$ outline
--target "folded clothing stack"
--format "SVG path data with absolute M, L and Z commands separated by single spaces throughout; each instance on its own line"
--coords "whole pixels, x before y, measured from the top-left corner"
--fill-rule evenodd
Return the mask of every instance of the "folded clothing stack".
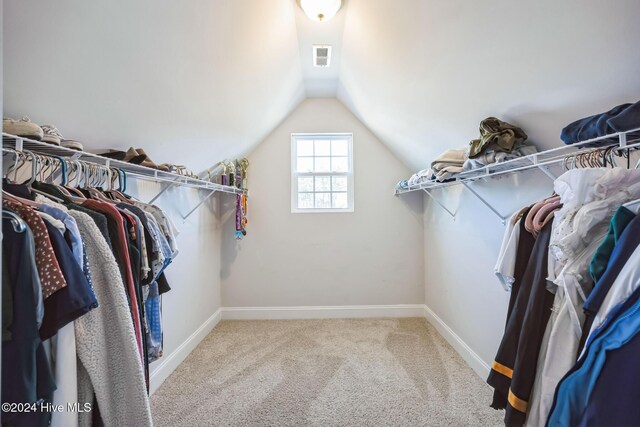
M 450 179 L 455 175 L 463 171 L 463 165 L 468 158 L 466 152 L 466 148 L 456 149 L 447 150 L 431 163 L 431 168 L 437 181 L 444 181 Z
M 491 164 L 504 162 L 510 160 L 521 157 L 534 154 L 538 151 L 535 146 L 527 144 L 523 144 L 509 152 L 497 151 L 491 149 L 484 151 L 481 155 L 474 158 L 471 158 L 466 161 L 463 166 L 463 170 L 467 171 L 475 169 L 482 168 Z
M 563 129 L 561 133 L 561 138 L 564 143 L 568 145 L 618 132 L 624 132 L 640 128 L 640 101 L 633 104 L 625 104 L 619 105 L 606 112 L 594 115 L 572 122 Z
M 432 170 L 430 169 L 424 169 L 418 172 L 413 174 L 408 180 L 402 180 L 397 183 L 396 188 L 399 189 L 407 189 L 411 186 L 419 184 L 425 181 L 432 180 L 433 174 Z
M 490 117 L 483 120 L 480 124 L 480 138 L 472 140 L 466 148 L 447 150 L 431 163 L 431 168 L 422 170 L 414 175 L 409 179 L 398 182 L 396 188 L 405 189 L 425 181 L 436 181 L 443 182 L 455 179 L 456 175 L 462 172 L 480 168 L 494 163 L 498 163 L 533 154 L 537 152 L 534 146 L 526 143 L 528 136 L 521 128 L 500 120 L 494 117 Z

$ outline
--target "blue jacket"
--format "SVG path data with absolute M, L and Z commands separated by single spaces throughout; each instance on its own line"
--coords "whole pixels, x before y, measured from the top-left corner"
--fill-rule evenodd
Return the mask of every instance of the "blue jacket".
M 627 344 L 608 353 L 604 366 L 594 386 L 585 411 L 580 422 L 580 426 L 636 426 L 640 424 L 640 365 L 637 360 L 640 353 L 640 334 L 636 334 Z
M 547 426 L 573 426 L 577 425 L 586 409 L 596 383 L 611 351 L 621 348 L 634 338 L 640 331 L 640 290 L 636 290 L 628 299 L 613 310 L 607 320 L 596 332 L 592 341 L 588 343 L 585 354 L 559 384 L 554 397 L 554 403 L 547 421 Z

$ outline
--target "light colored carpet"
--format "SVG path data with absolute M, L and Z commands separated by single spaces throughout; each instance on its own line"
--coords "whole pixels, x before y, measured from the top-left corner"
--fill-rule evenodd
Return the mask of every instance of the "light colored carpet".
M 425 319 L 404 319 L 295 320 L 283 321 L 222 321 L 167 380 L 152 397 L 152 411 L 155 424 L 159 426 L 455 426 L 502 426 L 502 413 L 489 408 L 492 392 Z

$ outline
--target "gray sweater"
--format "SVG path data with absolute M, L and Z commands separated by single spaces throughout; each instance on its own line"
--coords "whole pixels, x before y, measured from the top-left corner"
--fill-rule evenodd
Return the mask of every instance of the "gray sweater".
M 142 362 L 137 348 L 136 339 L 123 283 L 114 257 L 107 243 L 92 219 L 84 213 L 72 210 L 68 212 L 75 218 L 86 248 L 95 293 L 100 306 L 75 321 L 75 328 L 78 362 L 78 395 L 80 403 L 91 402 L 94 391 L 105 426 L 134 426 L 139 427 L 152 426 L 152 421 L 149 401 L 145 384 Z M 91 426 L 91 413 L 79 413 L 79 426 Z

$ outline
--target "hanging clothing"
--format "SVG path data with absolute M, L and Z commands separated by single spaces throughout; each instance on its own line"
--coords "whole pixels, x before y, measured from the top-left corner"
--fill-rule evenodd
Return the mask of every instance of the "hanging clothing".
M 61 233 L 51 225 L 45 222 L 53 249 L 52 259 L 54 257 L 59 261 L 61 270 L 68 285 L 44 301 L 45 309 L 43 324 L 40 330 L 40 336 L 44 340 L 52 337 L 63 327 L 84 315 L 94 308 L 98 306 L 98 302 L 87 282 L 81 267 L 76 262 L 70 249 Z
M 525 421 L 530 395 L 534 382 L 539 351 L 547 322 L 550 316 L 554 296 L 548 291 L 546 278 L 548 251 L 552 223 L 548 223 L 541 231 L 536 241 L 523 281 L 528 284 L 529 293 L 522 323 L 522 331 L 519 338 L 515 354 L 515 360 L 508 397 L 504 422 L 508 425 L 522 425 Z M 521 295 L 526 295 L 520 290 Z
M 81 403 L 92 403 L 94 390 L 105 425 L 125 425 L 152 426 L 150 408 L 146 390 L 143 368 L 138 351 L 138 345 L 124 285 L 115 259 L 106 241 L 90 218 L 78 211 L 70 211 L 77 221 L 87 252 L 96 294 L 101 303 L 99 307 L 76 321 L 76 332 L 78 357 L 82 365 L 78 375 Z M 82 413 L 80 417 L 80 426 L 91 426 L 91 413 Z M 107 351 L 95 351 L 102 347 Z
M 566 173 L 556 180 L 555 190 L 564 206 L 556 213 L 562 219 L 554 230 L 550 246 L 551 257 L 555 257 L 555 266 L 563 265 L 559 272 L 553 271 L 550 277 L 553 281 L 555 296 L 553 307 L 553 315 L 547 325 L 547 329 L 539 357 L 542 362 L 536 373 L 536 391 L 530 404 L 527 424 L 533 426 L 543 424 L 550 409 L 557 384 L 576 362 L 584 319 L 582 307 L 593 286 L 589 272 L 589 268 L 593 255 L 606 237 L 607 228 L 614 211 L 624 202 L 640 194 L 640 186 L 631 184 L 640 178 L 638 172 L 622 170 L 599 170 L 595 173 L 584 173 L 582 169 Z M 615 191 L 612 183 L 629 182 L 627 191 Z
M 590 272 L 593 282 L 597 284 L 600 279 L 605 272 L 615 246 L 624 230 L 627 226 L 636 216 L 635 214 L 625 207 L 621 206 L 612 217 L 607 235 L 596 251 L 590 263 Z
M 625 426 L 640 425 L 640 405 L 638 405 L 638 396 L 640 396 L 640 366 L 637 362 L 637 358 L 640 353 L 640 334 L 636 333 L 628 342 L 619 348 L 609 351 L 606 355 L 606 360 L 599 375 L 595 381 L 591 394 L 588 400 L 584 411 L 580 418 L 579 426 L 600 426 L 605 425 Z M 636 295 L 630 298 L 630 302 L 639 300 L 636 291 Z
M 92 411 L 77 413 L 65 411 L 14 416 L 2 414 L 2 424 L 38 426 L 152 425 L 148 395 L 149 379 L 149 363 L 163 356 L 161 294 L 170 290 L 164 271 L 178 254 L 177 229 L 169 217 L 157 206 L 145 204 L 116 191 L 62 188 L 51 184 L 33 182 L 32 187 L 40 192 L 36 195 L 28 186 L 8 183 L 4 181 L 3 189 L 26 201 L 10 198 L 3 199 L 3 209 L 12 212 L 24 220 L 27 231 L 19 237 L 31 236 L 31 257 L 24 253 L 25 243 L 5 233 L 3 275 L 3 352 L 3 402 L 15 395 L 15 403 L 43 402 L 59 405 L 92 403 Z M 14 361 L 17 356 L 25 358 L 21 364 Z M 53 202 L 47 195 L 54 197 L 61 203 Z M 68 196 L 66 190 L 79 196 Z M 22 309 L 27 302 L 30 309 Z
M 615 282 L 618 276 L 640 243 L 640 217 L 637 216 L 629 222 L 622 233 L 611 254 L 607 268 L 583 306 L 583 310 L 586 318 L 583 329 L 580 348 L 583 349 L 591 332 L 595 318 L 608 294 Z
M 555 393 L 553 406 L 546 425 L 550 426 L 563 425 L 578 425 L 580 419 L 586 408 L 597 380 L 607 362 L 608 356 L 614 351 L 624 346 L 640 332 L 640 299 L 636 298 L 620 310 L 616 310 L 616 318 L 611 320 L 606 328 L 601 329 L 593 341 L 587 344 L 584 355 L 567 375 L 562 379 Z
M 590 335 L 603 324 L 611 311 L 619 304 L 625 301 L 640 285 L 640 270 L 637 265 L 640 265 L 640 247 L 639 245 L 629 258 L 618 274 L 614 283 L 601 304 L 591 326 Z
M 56 386 L 38 330 L 34 290 L 40 283 L 39 277 L 31 267 L 36 261 L 37 248 L 33 234 L 28 227 L 21 234 L 14 230 L 10 220 L 3 218 L 3 252 L 3 282 L 7 282 L 11 290 L 12 317 L 9 327 L 11 338 L 2 342 L 2 403 L 21 403 L 52 402 L 53 394 Z M 46 426 L 50 419 L 50 413 L 16 413 L 1 411 L 0 422 L 18 426 Z M 8 296 L 3 293 L 3 300 Z
M 45 300 L 57 291 L 67 286 L 65 279 L 57 260 L 53 255 L 53 250 L 44 221 L 38 215 L 33 209 L 25 205 L 5 199 L 3 199 L 3 207 L 9 208 L 18 213 L 27 224 L 32 231 L 35 239 L 36 256 L 35 258 L 39 276 L 41 281 L 43 297 Z
M 494 361 L 487 381 L 495 390 L 492 405 L 494 409 L 503 409 L 507 406 L 513 374 L 516 362 L 519 341 L 527 308 L 528 300 L 533 284 L 534 265 L 537 261 L 541 261 L 540 254 L 544 252 L 545 241 L 535 241 L 533 237 L 524 227 L 524 222 L 520 221 L 520 238 L 518 244 L 518 250 L 515 269 L 515 279 L 512 289 L 504 335 Z
M 141 323 L 139 309 L 136 296 L 136 292 L 129 254 L 129 248 L 127 244 L 127 237 L 123 218 L 115 207 L 106 203 L 93 200 L 87 200 L 83 202 L 83 206 L 102 213 L 106 215 L 111 220 L 114 227 L 114 233 L 110 236 L 116 239 L 114 246 L 120 250 L 120 256 L 123 264 L 119 264 L 122 268 L 129 298 L 129 300 L 140 357 L 143 358 L 143 353 Z
M 515 220 L 514 216 L 507 222 L 501 246 L 499 253 L 498 259 L 493 271 L 506 291 L 510 291 L 515 279 L 514 275 L 517 255 L 517 247 L 520 236 L 520 219 Z

